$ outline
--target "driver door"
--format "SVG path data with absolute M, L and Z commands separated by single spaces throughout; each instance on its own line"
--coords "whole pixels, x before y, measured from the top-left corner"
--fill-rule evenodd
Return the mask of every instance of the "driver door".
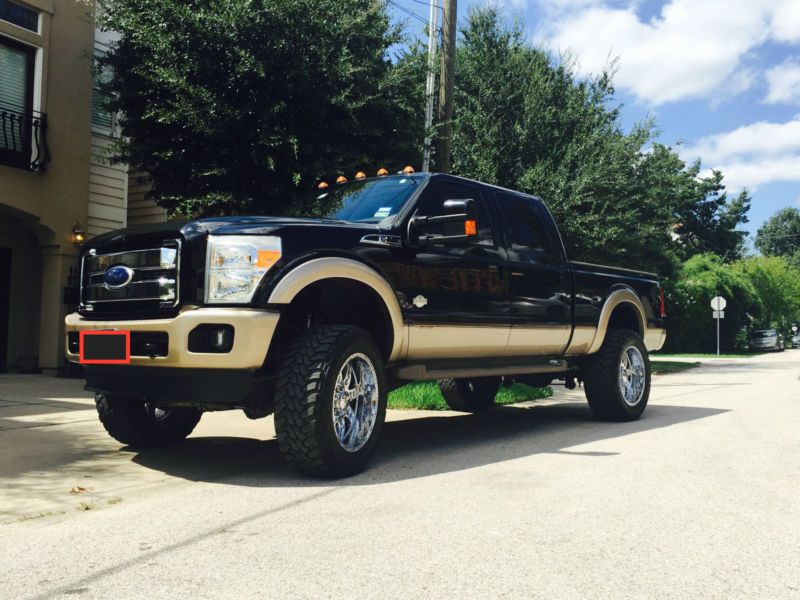
M 477 239 L 456 246 L 431 243 L 415 248 L 410 248 L 398 288 L 405 301 L 404 311 L 409 327 L 409 359 L 479 357 L 500 356 L 505 348 L 510 332 L 508 285 L 505 275 L 505 254 L 499 242 L 490 207 L 479 186 L 461 182 L 444 180 L 432 182 L 422 195 L 412 216 L 435 216 L 446 214 L 443 207 L 446 200 L 473 199 L 476 205 Z M 440 231 L 427 229 L 426 233 L 452 235 L 445 223 Z

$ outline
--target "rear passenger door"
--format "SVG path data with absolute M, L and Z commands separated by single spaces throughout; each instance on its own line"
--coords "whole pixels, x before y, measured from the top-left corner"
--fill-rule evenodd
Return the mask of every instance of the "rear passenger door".
M 508 259 L 510 310 L 512 327 L 506 351 L 506 355 L 559 355 L 565 351 L 571 334 L 571 297 L 569 272 L 563 253 L 560 240 L 552 231 L 552 220 L 541 202 L 531 197 L 507 191 L 495 191 L 495 200 L 504 221 L 503 234 Z

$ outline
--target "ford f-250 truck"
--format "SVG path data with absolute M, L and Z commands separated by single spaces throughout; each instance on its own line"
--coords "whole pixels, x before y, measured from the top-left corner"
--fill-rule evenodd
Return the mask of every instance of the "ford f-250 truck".
M 225 217 L 131 228 L 105 234 L 88 242 L 82 252 L 80 309 L 66 318 L 68 359 L 85 364 L 87 389 L 95 391 L 100 422 L 117 441 L 137 448 L 167 445 L 188 437 L 205 411 L 240 409 L 251 419 L 274 415 L 279 448 L 287 460 L 309 474 L 341 477 L 361 470 L 374 452 L 384 422 L 388 390 L 410 381 L 435 380 L 453 410 L 475 412 L 490 406 L 500 386 L 516 381 L 544 387 L 556 378 L 572 388 L 582 380 L 591 410 L 600 418 L 621 421 L 637 419 L 647 406 L 650 387 L 649 350 L 660 349 L 665 340 L 663 293 L 653 274 L 568 261 L 557 226 L 542 200 L 524 194 L 452 176 L 426 173 L 378 177 L 320 189 L 309 201 L 337 207 L 329 218 Z

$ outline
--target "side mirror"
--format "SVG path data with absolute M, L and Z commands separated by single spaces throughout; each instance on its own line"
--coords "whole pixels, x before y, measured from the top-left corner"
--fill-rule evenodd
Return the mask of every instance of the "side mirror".
M 432 244 L 447 245 L 465 245 L 477 239 L 477 227 L 475 205 L 474 199 L 451 199 L 444 202 L 443 206 L 444 214 L 433 216 L 415 216 L 409 223 L 409 239 L 413 245 L 423 246 Z

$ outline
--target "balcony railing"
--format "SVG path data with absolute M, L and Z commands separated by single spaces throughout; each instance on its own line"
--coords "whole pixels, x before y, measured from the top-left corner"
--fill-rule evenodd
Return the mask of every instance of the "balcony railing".
M 25 113 L 5 108 L 0 105 L 0 164 L 6 165 L 33 171 L 45 171 L 50 158 L 46 135 L 47 125 L 47 115 L 37 111 Z

